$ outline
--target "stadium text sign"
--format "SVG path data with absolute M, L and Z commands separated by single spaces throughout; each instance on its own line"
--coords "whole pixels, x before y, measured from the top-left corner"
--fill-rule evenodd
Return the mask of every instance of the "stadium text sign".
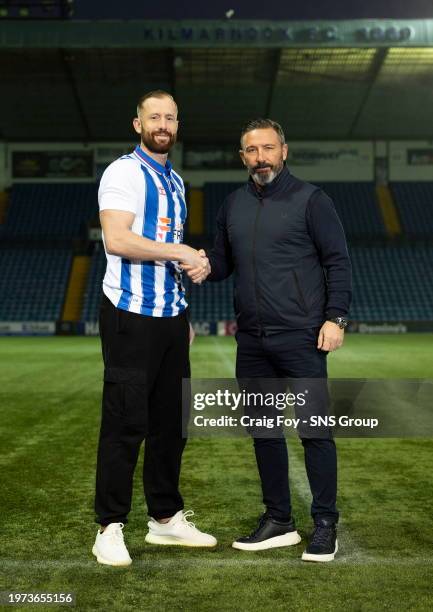
M 87 151 L 12 151 L 12 175 L 14 179 L 46 179 L 50 178 L 61 179 L 70 179 L 93 178 L 94 174 L 94 169 L 93 150 Z
M 56 329 L 55 322 L 47 321 L 38 321 L 34 322 L 30 321 L 24 322 L 14 322 L 0 322 L 0 335 L 22 335 L 26 336 L 37 335 L 54 335 Z
M 431 45 L 433 41 L 432 19 L 392 20 L 388 19 L 289 21 L 255 20 L 165 20 L 155 21 L 135 20 L 97 21 L 47 22 L 5 22 L 1 25 L 5 31 L 0 43 L 3 48 L 21 48 L 25 46 L 36 48 L 65 47 L 69 48 L 160 47 L 208 47 L 227 46 L 300 47 L 306 46 L 313 47 L 331 46 L 346 47 L 414 46 Z
M 150 42 L 161 42 L 174 43 L 178 42 L 191 43 L 248 43 L 278 43 L 282 44 L 287 43 L 314 43 L 318 44 L 331 43 L 344 39 L 348 32 L 337 24 L 315 24 L 287 26 L 267 22 L 263 24 L 257 23 L 248 23 L 244 25 L 239 23 L 235 25 L 218 23 L 214 25 L 183 26 L 173 27 L 151 26 L 144 29 L 144 39 Z M 360 44 L 372 42 L 377 43 L 387 43 L 408 42 L 414 35 L 414 28 L 406 26 L 400 27 L 392 24 L 387 27 L 374 24 L 370 27 L 355 28 L 350 33 L 353 40 Z

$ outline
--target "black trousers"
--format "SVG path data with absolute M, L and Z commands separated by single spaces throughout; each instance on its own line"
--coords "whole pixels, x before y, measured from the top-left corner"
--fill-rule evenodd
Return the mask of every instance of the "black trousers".
M 259 337 L 238 331 L 236 337 L 237 345 L 236 375 L 238 379 L 259 378 L 311 378 L 318 379 L 327 377 L 326 353 L 317 349 L 318 328 L 290 331 L 273 335 Z M 335 441 L 330 437 L 317 439 L 310 437 L 300 438 L 303 444 L 306 469 L 312 496 L 311 514 L 313 518 L 328 518 L 337 522 L 339 516 L 336 506 L 337 484 L 337 461 Z M 254 437 L 254 448 L 262 487 L 263 501 L 269 514 L 283 520 L 291 516 L 292 511 L 288 475 L 288 453 L 285 438 Z
M 182 453 L 186 442 L 182 437 L 182 378 L 190 378 L 189 351 L 189 324 L 185 313 L 169 318 L 150 317 L 117 309 L 104 295 L 100 313 L 100 330 L 104 367 L 104 380 L 101 425 L 97 461 L 95 508 L 98 522 L 103 526 L 113 522 L 127 522 L 127 516 L 131 508 L 133 477 L 141 444 L 145 438 L 143 474 L 143 485 L 149 515 L 157 519 L 170 517 L 183 508 L 183 501 L 178 488 Z

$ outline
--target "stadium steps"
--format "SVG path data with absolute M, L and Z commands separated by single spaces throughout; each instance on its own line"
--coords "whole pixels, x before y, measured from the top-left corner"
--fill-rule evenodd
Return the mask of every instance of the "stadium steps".
M 1 193 L 0 191 L 0 225 L 4 224 L 6 220 L 6 215 L 9 203 L 9 199 L 8 194 L 6 191 L 2 191 Z
M 74 257 L 72 264 L 71 269 L 63 312 L 62 317 L 62 321 L 79 321 L 84 299 L 84 295 L 90 268 L 91 258 L 88 256 L 79 255 Z
M 412 238 L 431 239 L 433 232 L 433 181 L 424 181 L 420 182 L 394 182 L 390 183 L 390 187 L 401 222 L 404 234 Z
M 386 185 L 378 185 L 376 188 L 376 192 L 378 201 L 381 211 L 386 230 L 389 236 L 393 237 L 401 235 L 402 230 L 397 209 L 394 202 L 390 188 Z

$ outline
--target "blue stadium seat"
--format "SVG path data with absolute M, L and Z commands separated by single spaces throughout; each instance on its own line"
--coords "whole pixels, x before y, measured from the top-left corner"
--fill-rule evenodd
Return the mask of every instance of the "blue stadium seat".
M 350 249 L 353 268 L 354 297 L 350 315 L 351 319 L 356 320 L 376 322 L 381 321 L 397 322 L 403 320 L 413 320 L 424 321 L 433 320 L 433 247 L 354 247 Z
M 4 228 L 5 235 L 11 237 L 30 238 L 76 238 L 85 236 L 86 223 L 97 214 L 97 185 L 92 183 L 74 183 L 72 184 L 16 184 L 11 191 L 11 199 Z
M 385 236 L 386 231 L 376 197 L 375 184 L 367 182 L 326 182 L 319 185 L 333 201 L 338 214 L 348 237 L 362 237 Z
M 350 237 L 362 237 L 385 236 L 386 231 L 376 199 L 375 185 L 370 182 L 328 182 L 319 184 L 314 182 L 325 191 L 333 201 L 346 233 Z M 215 233 L 215 221 L 218 210 L 227 195 L 244 183 L 205 183 L 204 188 L 205 214 L 205 233 L 211 235 Z
M 52 321 L 59 320 L 67 286 L 72 256 L 69 250 L 37 249 L 20 250 L 16 249 L 2 249 L 0 253 L 0 268 L 2 272 L 0 276 L 0 321 Z
M 201 285 L 194 284 L 185 276 L 185 286 L 187 298 L 190 307 L 191 317 L 191 321 L 207 321 L 230 320 L 234 319 L 233 300 L 233 282 L 232 278 L 216 283 L 206 282 Z
M 98 317 L 100 303 L 102 296 L 102 281 L 105 273 L 106 265 L 106 257 L 102 244 L 100 249 L 93 253 L 87 284 L 85 292 L 82 313 L 81 317 L 82 321 L 93 322 L 97 321 Z
M 233 319 L 233 284 L 231 279 L 221 283 L 205 283 L 201 285 L 193 285 L 185 274 L 184 281 L 187 298 L 191 311 L 191 316 L 194 321 Z M 101 249 L 93 254 L 85 295 L 81 319 L 85 321 L 93 322 L 97 321 L 102 292 L 102 282 L 106 266 L 105 252 Z
M 353 268 L 354 290 L 353 303 L 350 314 L 351 320 L 377 321 L 393 321 L 410 320 L 427 321 L 433 319 L 433 247 L 354 247 L 350 249 Z M 234 316 L 233 305 L 233 282 L 230 278 L 221 283 L 205 283 L 201 285 L 194 285 L 187 280 L 186 284 L 188 300 L 190 304 L 192 321 L 232 320 Z
M 350 316 L 351 320 L 374 321 L 433 320 L 433 247 L 352 247 L 350 251 L 353 268 L 354 296 Z M 220 283 L 205 283 L 195 286 L 185 275 L 184 282 L 192 321 L 207 321 L 230 320 L 234 319 L 233 300 L 233 280 L 230 278 Z M 101 286 L 106 264 L 104 252 L 101 250 L 93 255 L 84 304 L 82 320 L 89 321 L 97 321 L 101 295 Z
M 214 236 L 216 228 L 216 219 L 218 211 L 227 195 L 234 191 L 244 183 L 240 183 L 213 182 L 211 183 L 205 183 L 203 190 L 204 194 L 205 212 L 204 218 L 205 234 Z

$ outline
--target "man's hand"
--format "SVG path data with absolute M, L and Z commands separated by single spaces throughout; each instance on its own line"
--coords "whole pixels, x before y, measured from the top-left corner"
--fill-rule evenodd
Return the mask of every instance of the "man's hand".
M 199 249 L 198 253 L 199 253 L 202 258 L 204 259 L 205 263 L 204 274 L 204 278 L 201 280 L 205 280 L 207 277 L 211 272 L 211 268 L 209 260 L 207 257 L 206 253 L 203 249 Z
M 198 250 L 195 249 L 187 245 L 183 244 L 179 246 L 181 250 L 179 257 L 180 266 L 184 269 L 194 269 L 203 268 L 203 259 Z
M 201 284 L 207 277 L 211 271 L 209 261 L 204 250 L 201 249 L 197 252 L 200 258 L 198 265 L 194 262 L 193 264 L 185 263 L 182 262 L 181 265 L 182 269 L 186 272 L 190 279 L 195 283 Z
M 331 352 L 341 347 L 343 343 L 344 337 L 344 329 L 340 329 L 340 327 L 335 323 L 330 321 L 326 321 L 321 328 L 319 333 L 318 340 L 317 348 L 323 351 L 327 351 Z

